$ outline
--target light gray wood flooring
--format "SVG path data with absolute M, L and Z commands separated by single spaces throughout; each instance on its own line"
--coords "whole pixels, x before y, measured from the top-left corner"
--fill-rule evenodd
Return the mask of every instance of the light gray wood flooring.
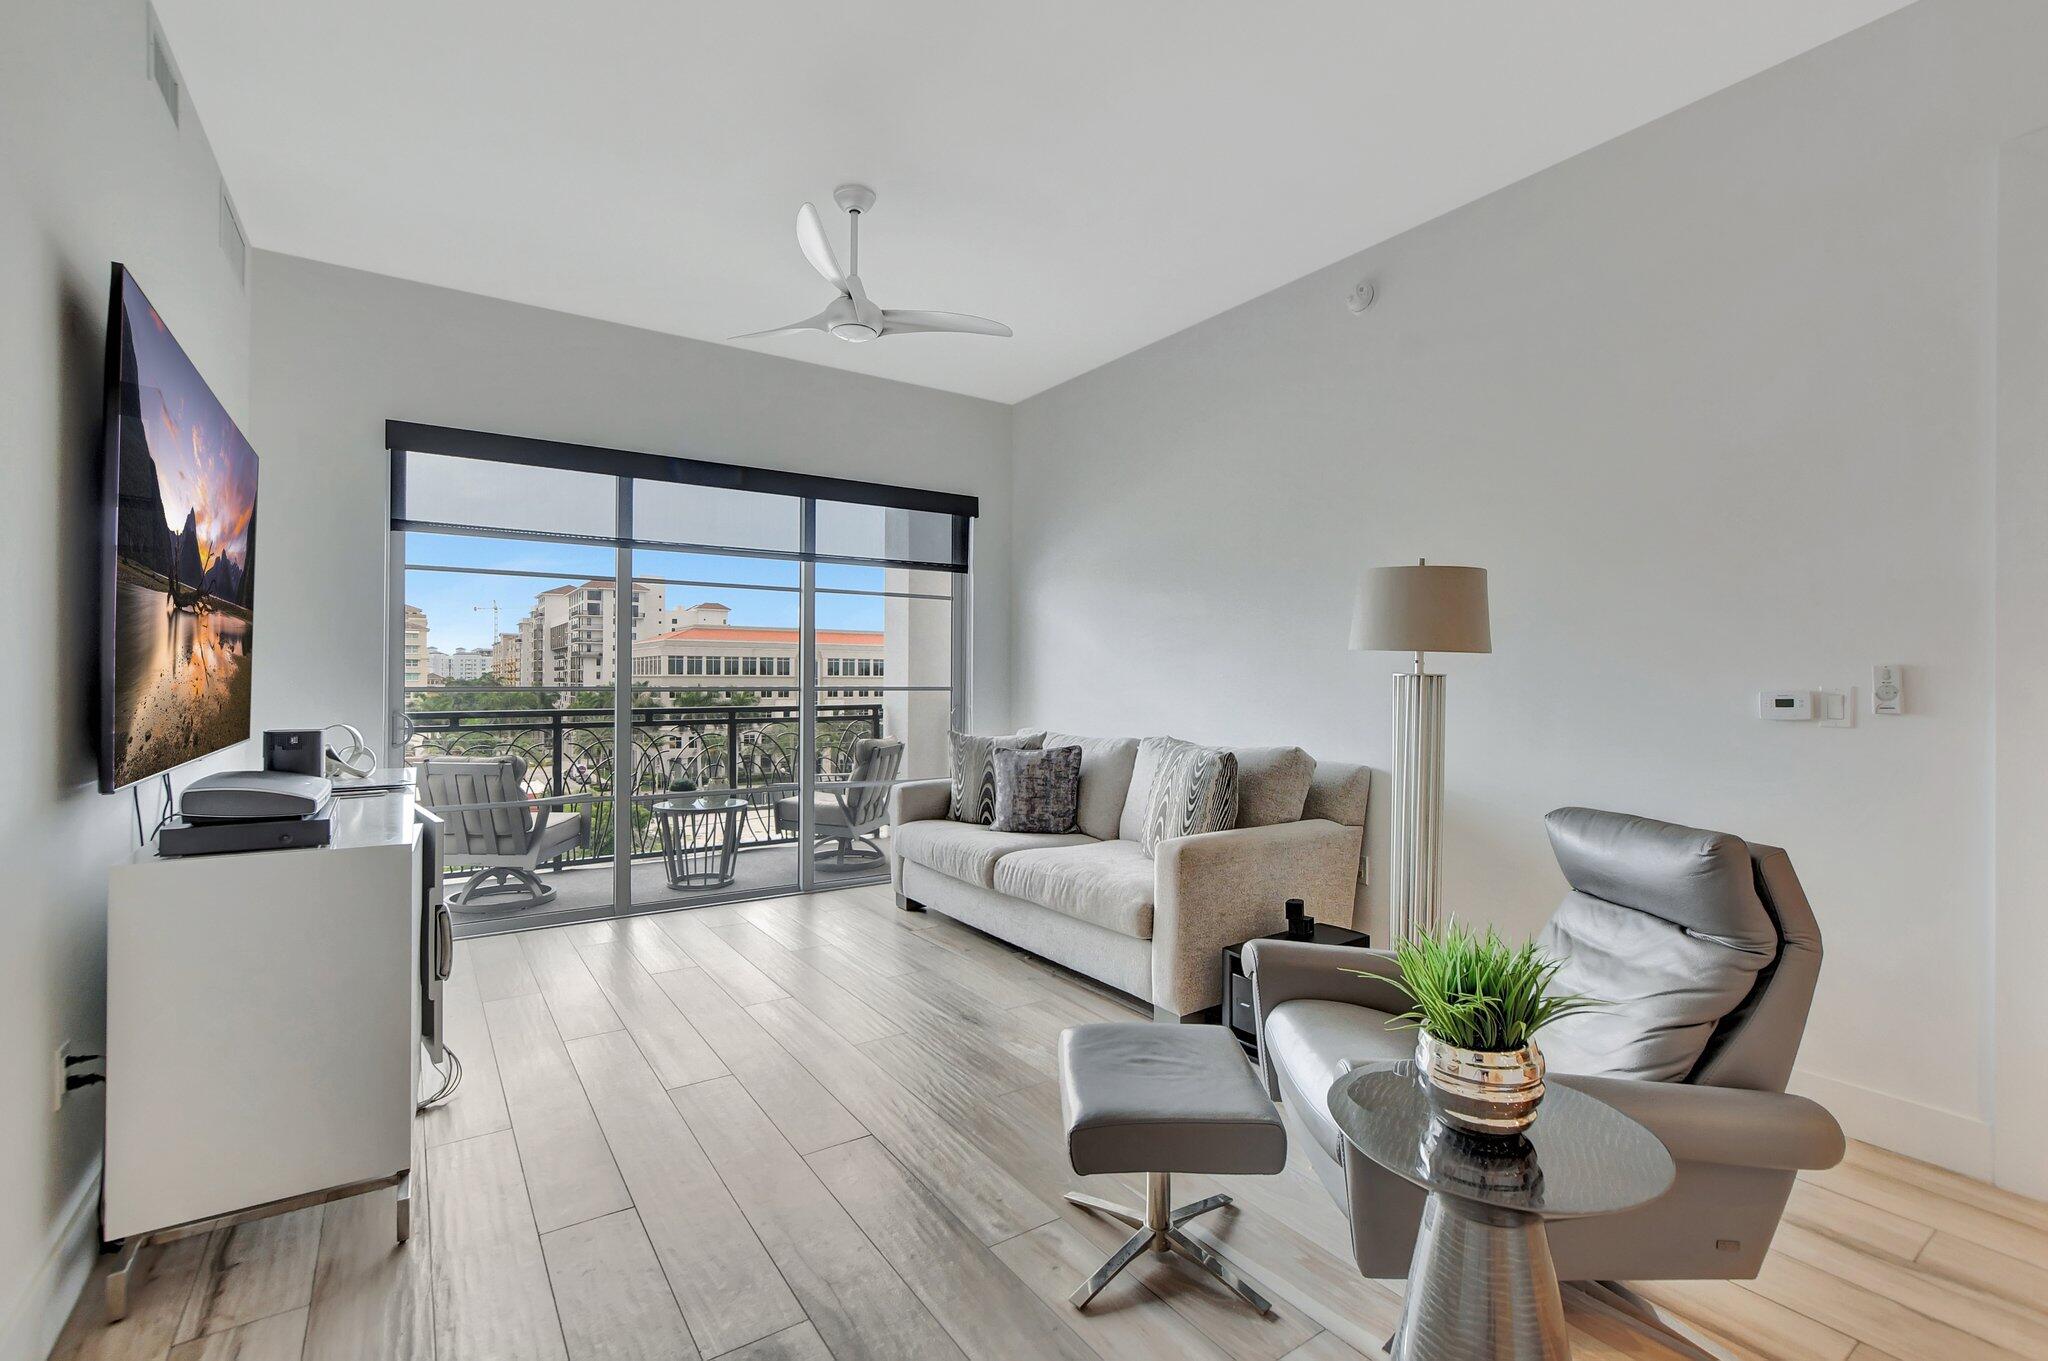
M 1063 1026 L 1134 1015 L 1125 1001 L 937 916 L 897 913 L 885 888 L 865 888 L 464 941 L 451 987 L 450 1036 L 468 1071 L 456 1100 L 417 1122 L 415 1237 L 395 1246 L 387 1191 L 146 1250 L 126 1321 L 107 1327 L 95 1279 L 58 1344 L 62 1361 L 340 1361 L 351 1358 L 806 1361 L 913 1358 L 1235 1358 L 1239 1361 L 1354 1361 L 1374 1356 L 1398 1317 L 1400 1283 L 1360 1280 L 1349 1257 L 1344 1220 L 1299 1157 L 1277 1178 L 1179 1178 L 1179 1199 L 1227 1188 L 1238 1204 L 1197 1223 L 1201 1237 L 1269 1288 L 1278 1309 L 1263 1319 L 1177 1260 L 1144 1258 L 1081 1314 L 1064 1296 L 1124 1235 L 1060 1199 L 1073 1187 L 1135 1202 L 1134 1179 L 1075 1178 L 1064 1162 L 1052 1055 Z M 2048 1207 L 1863 1145 L 1838 1169 L 1802 1180 L 1766 1268 L 1754 1283 L 1642 1284 L 1642 1291 L 1730 1357 L 1830 1361 L 2048 1357 Z M 1586 1310 L 1571 1314 L 1580 1358 L 1671 1355 Z

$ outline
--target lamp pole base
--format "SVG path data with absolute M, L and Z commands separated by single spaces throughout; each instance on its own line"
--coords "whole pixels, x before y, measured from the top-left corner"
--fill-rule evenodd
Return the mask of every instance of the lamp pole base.
M 1417 670 L 1393 676 L 1393 823 L 1388 925 L 1391 944 L 1396 946 L 1414 934 L 1435 930 L 1440 924 L 1440 830 L 1443 802 L 1443 732 L 1445 705 L 1445 675 Z

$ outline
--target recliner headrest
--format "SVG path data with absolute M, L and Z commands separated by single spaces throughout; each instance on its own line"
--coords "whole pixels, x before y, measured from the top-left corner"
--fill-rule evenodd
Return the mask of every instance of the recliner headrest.
M 1666 920 L 1687 931 L 1745 951 L 1775 955 L 1780 939 L 1774 922 L 1757 894 L 1753 864 L 1746 842 L 1732 835 L 1601 810 L 1568 806 L 1547 814 L 1546 827 L 1561 871 L 1575 891 Z

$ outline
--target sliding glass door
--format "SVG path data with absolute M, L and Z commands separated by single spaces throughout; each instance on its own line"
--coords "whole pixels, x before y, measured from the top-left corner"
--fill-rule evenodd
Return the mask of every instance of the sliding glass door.
M 393 425 L 392 754 L 415 768 L 423 800 L 450 823 L 445 871 L 465 934 L 870 882 L 886 877 L 889 791 L 897 781 L 944 774 L 946 728 L 962 719 L 968 499 L 535 442 Z

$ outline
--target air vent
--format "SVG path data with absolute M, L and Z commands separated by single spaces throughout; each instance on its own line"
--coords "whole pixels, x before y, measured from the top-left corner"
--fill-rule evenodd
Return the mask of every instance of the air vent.
M 152 8 L 148 12 L 148 42 L 147 73 L 157 86 L 170 112 L 174 125 L 180 121 L 181 85 L 160 25 Z
M 239 283 L 246 281 L 247 241 L 237 215 L 223 185 L 220 198 L 220 241 L 222 249 Z

